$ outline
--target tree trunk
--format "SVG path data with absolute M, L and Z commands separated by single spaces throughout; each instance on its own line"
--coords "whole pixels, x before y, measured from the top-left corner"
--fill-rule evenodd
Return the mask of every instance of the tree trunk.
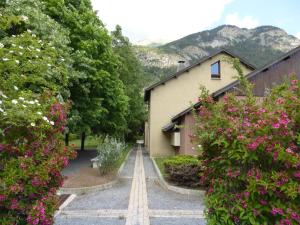
M 66 133 L 65 136 L 65 146 L 69 146 L 69 133 Z
M 81 139 L 81 148 L 82 152 L 84 149 L 85 140 L 86 136 L 85 132 L 82 132 Z

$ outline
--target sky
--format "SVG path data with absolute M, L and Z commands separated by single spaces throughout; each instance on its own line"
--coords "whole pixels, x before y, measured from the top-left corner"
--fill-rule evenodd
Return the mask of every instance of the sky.
M 230 24 L 245 28 L 253 28 L 264 25 L 271 25 L 279 27 L 291 34 L 300 38 L 300 15 L 299 11 L 300 5 L 300 0 L 183 0 L 92 0 L 93 7 L 98 13 L 99 17 L 110 31 L 118 24 L 122 27 L 124 35 L 129 37 L 130 41 L 136 44 L 147 44 L 153 42 L 169 42 L 181 38 L 190 34 L 213 28 L 225 24 Z

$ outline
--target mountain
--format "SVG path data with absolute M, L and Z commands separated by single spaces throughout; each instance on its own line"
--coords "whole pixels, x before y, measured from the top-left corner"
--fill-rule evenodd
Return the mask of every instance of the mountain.
M 262 26 L 252 29 L 241 28 L 231 25 L 223 25 L 216 28 L 192 34 L 182 38 L 163 45 L 155 46 L 135 46 L 136 53 L 143 66 L 146 73 L 149 77 L 148 79 L 153 82 L 167 76 L 176 71 L 178 60 L 185 60 L 187 66 L 212 53 L 222 48 L 225 48 L 247 60 L 249 62 L 257 67 L 260 67 L 276 58 L 280 55 L 300 45 L 300 40 L 293 36 L 288 34 L 283 30 L 277 27 L 271 26 Z

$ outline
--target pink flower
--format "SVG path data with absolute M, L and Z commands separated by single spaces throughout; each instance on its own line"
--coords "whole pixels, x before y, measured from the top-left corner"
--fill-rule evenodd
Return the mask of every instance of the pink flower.
M 242 140 L 246 138 L 242 135 L 240 133 L 237 137 L 238 140 Z
M 271 126 L 275 129 L 277 129 L 281 126 L 280 125 L 279 123 L 275 123 Z
M 281 97 L 277 99 L 276 102 L 278 104 L 283 104 L 285 101 L 285 99 Z
M 5 195 L 0 194 L 0 202 L 4 201 L 6 199 Z
M 293 173 L 294 177 L 300 179 L 300 171 L 295 172 Z
M 283 215 L 283 210 L 282 209 L 273 207 L 271 211 L 272 216 L 273 215 L 278 215 L 276 214 Z
M 267 205 L 268 204 L 267 201 L 263 200 L 260 200 L 260 204 L 263 205 Z
M 259 143 L 255 141 L 250 144 L 248 144 L 248 149 L 251 150 L 256 150 L 259 145 Z

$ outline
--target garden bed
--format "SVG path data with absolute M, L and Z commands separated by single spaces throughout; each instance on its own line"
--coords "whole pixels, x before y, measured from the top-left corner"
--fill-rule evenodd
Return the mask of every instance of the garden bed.
M 192 186 L 178 184 L 178 183 L 171 180 L 165 170 L 165 166 L 164 164 L 165 160 L 169 159 L 169 157 L 157 157 L 159 158 L 154 158 L 154 160 L 159 171 L 162 176 L 162 177 L 166 183 L 173 186 L 180 187 L 185 189 L 198 190 L 203 190 L 206 188 L 202 187 L 190 187 Z
M 85 187 L 89 187 L 93 186 L 100 185 L 110 182 L 116 179 L 117 175 L 117 171 L 116 170 L 109 173 L 105 175 L 100 175 L 99 171 L 98 169 L 90 168 L 81 168 L 77 173 L 72 175 L 67 178 L 64 182 L 63 188 L 70 188 Z

